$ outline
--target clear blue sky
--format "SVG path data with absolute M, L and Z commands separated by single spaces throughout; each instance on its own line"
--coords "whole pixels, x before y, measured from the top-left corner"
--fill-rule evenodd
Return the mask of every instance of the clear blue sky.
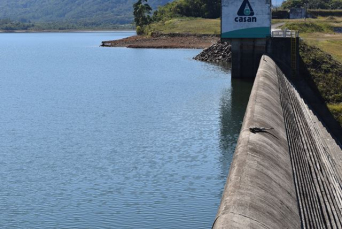
M 275 6 L 280 6 L 281 4 L 284 0 L 272 0 L 272 4 Z

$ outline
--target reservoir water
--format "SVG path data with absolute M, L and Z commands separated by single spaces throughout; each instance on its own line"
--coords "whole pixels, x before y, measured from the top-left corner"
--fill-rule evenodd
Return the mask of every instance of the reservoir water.
M 231 79 L 229 69 L 191 59 L 201 50 L 175 50 L 100 48 L 101 41 L 125 37 L 134 34 L 129 32 L 98 32 L 94 33 L 40 33 L 0 34 L 0 228 L 184 228 L 210 228 L 215 218 L 229 169 L 252 83 Z

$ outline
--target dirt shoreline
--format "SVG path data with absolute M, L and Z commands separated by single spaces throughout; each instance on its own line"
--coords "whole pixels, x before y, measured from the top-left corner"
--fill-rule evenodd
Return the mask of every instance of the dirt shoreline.
M 196 49 L 202 49 L 206 48 L 219 41 L 219 37 L 212 35 L 202 35 L 180 34 L 158 34 L 160 35 L 144 36 L 133 36 L 118 40 L 103 41 L 101 47 L 117 47 L 138 48 L 173 48 Z

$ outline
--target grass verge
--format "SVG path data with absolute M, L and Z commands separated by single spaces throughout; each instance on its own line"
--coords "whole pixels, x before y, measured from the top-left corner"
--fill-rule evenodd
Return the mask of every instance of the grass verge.
M 285 25 L 281 28 L 287 28 L 293 30 L 299 30 L 301 38 L 305 40 L 307 44 L 317 47 L 329 54 L 332 55 L 333 58 L 342 63 L 342 33 L 336 33 L 333 28 L 342 28 L 342 17 L 320 17 L 316 19 L 309 19 L 305 20 L 301 19 L 295 20 L 286 20 Z
M 303 62 L 301 67 L 302 73 L 311 86 L 312 87 L 317 89 L 318 93 L 322 96 L 334 118 L 342 125 L 342 51 L 342 33 L 336 33 L 334 28 L 338 27 L 342 27 L 342 17 L 333 17 L 319 17 L 316 19 L 281 20 L 286 24 L 281 28 L 287 28 L 291 30 L 297 30 L 300 32 L 300 36 L 304 41 L 300 46 L 300 54 Z
M 306 80 L 309 83 L 310 87 L 317 90 L 317 93 L 319 93 L 327 104 L 330 111 L 334 117 L 340 124 L 342 127 L 342 64 L 334 59 L 333 57 L 325 52 L 314 46 L 309 45 L 305 42 L 301 42 L 300 47 L 300 54 L 302 62 L 300 68 L 301 74 Z
M 320 17 L 316 19 L 307 18 L 309 19 L 289 19 L 281 20 L 286 23 L 285 24 L 282 28 L 287 28 L 291 30 L 297 30 L 301 32 L 299 33 L 312 33 L 316 32 L 327 33 L 333 33 L 333 28 L 336 27 L 342 26 L 342 18 L 338 17 Z
M 330 111 L 333 115 L 335 118 L 341 125 L 342 127 L 342 103 L 335 104 L 331 103 L 326 105 L 328 106 L 328 107 Z
M 301 37 L 304 38 L 308 45 L 315 46 L 319 48 L 325 52 L 328 53 L 333 56 L 333 58 L 342 63 L 342 34 L 338 34 L 336 33 L 334 34 L 314 33 L 309 34 L 305 33 L 307 34 L 302 34 Z
M 220 35 L 220 19 L 214 19 L 192 18 L 174 18 L 169 20 L 150 24 L 150 25 L 145 27 L 144 32 L 147 36 L 154 32 L 158 32 L 167 34 L 169 33 L 173 33 L 196 34 L 203 34 Z

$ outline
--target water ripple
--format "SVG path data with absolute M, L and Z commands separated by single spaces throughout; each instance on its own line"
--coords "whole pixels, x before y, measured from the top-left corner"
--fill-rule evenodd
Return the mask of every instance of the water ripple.
M 0 146 L 1 150 L 0 173 L 1 188 L 0 193 L 0 228 L 209 228 L 214 220 L 238 135 L 250 88 L 250 83 L 231 81 L 228 70 L 191 60 L 199 50 L 159 50 L 113 49 L 93 48 L 103 38 L 108 40 L 108 33 L 73 33 L 59 34 L 50 33 L 46 34 L 0 34 L 0 61 L 2 69 L 0 80 Z M 128 34 L 112 33 L 113 37 L 122 37 Z

